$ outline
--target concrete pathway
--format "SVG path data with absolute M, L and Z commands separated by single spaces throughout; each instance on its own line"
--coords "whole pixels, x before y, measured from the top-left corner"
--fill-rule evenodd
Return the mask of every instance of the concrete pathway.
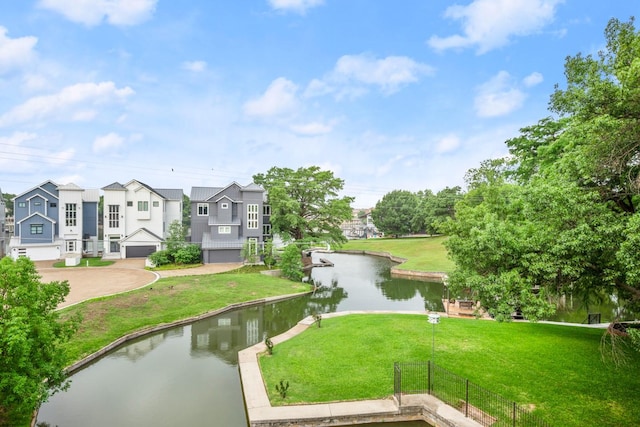
M 376 422 L 424 420 L 432 424 L 453 427 L 479 427 L 480 425 L 452 407 L 430 396 L 421 395 L 403 399 L 401 408 L 393 398 L 386 399 L 323 403 L 307 405 L 271 406 L 263 380 L 258 361 L 258 355 L 267 351 L 266 345 L 262 342 L 239 352 L 238 363 L 250 427 L 267 426 L 285 426 L 304 425 L 325 426 L 370 423 Z M 313 316 L 308 316 L 291 329 L 271 339 L 275 346 L 301 333 L 314 323 Z M 323 319 L 359 313 L 372 313 L 417 314 L 428 315 L 424 312 L 364 311 L 346 311 L 334 313 L 323 314 Z

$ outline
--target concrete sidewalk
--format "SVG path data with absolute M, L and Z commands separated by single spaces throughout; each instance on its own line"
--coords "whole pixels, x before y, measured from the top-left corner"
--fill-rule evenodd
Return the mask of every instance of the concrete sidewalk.
M 267 426 L 297 426 L 304 425 L 325 426 L 348 425 L 380 422 L 421 420 L 435 426 L 462 427 L 480 427 L 478 423 L 462 414 L 454 408 L 430 396 L 423 395 L 407 397 L 403 397 L 403 405 L 399 406 L 395 399 L 370 400 L 324 403 L 308 405 L 271 406 L 263 380 L 258 361 L 258 355 L 267 351 L 266 345 L 262 342 L 239 352 L 238 363 L 250 427 Z M 271 339 L 274 345 L 292 338 L 301 333 L 314 323 L 313 317 L 309 316 L 298 323 L 295 327 Z M 323 319 L 353 314 L 375 314 L 386 313 L 427 315 L 427 312 L 360 311 L 347 311 L 343 312 L 323 314 Z

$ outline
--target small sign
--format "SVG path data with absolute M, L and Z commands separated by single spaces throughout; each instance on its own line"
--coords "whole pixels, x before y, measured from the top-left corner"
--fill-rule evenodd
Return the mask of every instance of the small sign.
M 429 323 L 433 324 L 437 324 L 439 323 L 440 315 L 435 313 L 432 313 L 428 315 L 428 319 Z

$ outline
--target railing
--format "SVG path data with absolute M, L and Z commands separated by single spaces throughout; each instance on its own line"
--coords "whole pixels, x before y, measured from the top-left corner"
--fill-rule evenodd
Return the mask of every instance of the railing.
M 430 362 L 394 363 L 394 393 L 399 405 L 403 404 L 401 400 L 403 394 L 429 394 L 462 412 L 465 416 L 474 420 L 484 426 L 504 427 L 550 427 L 545 421 L 526 410 L 515 403 L 477 385 L 429 361 Z

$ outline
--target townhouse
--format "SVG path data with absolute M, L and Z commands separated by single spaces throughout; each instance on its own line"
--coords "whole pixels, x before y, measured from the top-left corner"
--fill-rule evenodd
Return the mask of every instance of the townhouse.
M 85 190 L 72 183 L 60 186 L 52 181 L 46 181 L 12 198 L 14 205 L 14 232 L 9 243 L 9 255 L 15 259 L 21 256 L 27 256 L 33 260 L 53 260 L 68 257 L 80 257 L 84 254 L 97 256 L 98 246 L 98 215 L 99 193 L 97 189 Z

